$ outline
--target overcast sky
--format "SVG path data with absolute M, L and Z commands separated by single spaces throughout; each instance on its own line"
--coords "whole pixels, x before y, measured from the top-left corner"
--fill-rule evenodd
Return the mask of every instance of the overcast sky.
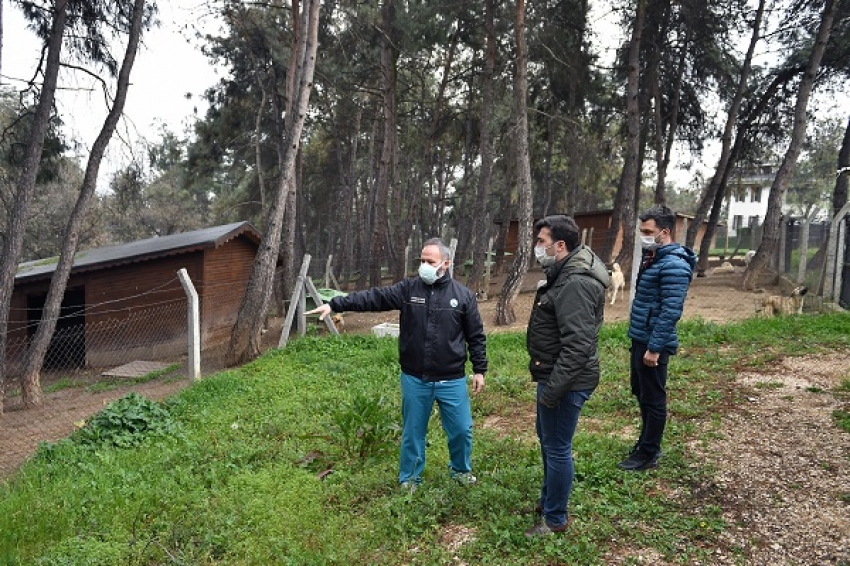
M 194 26 L 210 24 L 211 20 L 202 7 L 202 0 L 159 0 L 161 26 L 147 33 L 134 64 L 125 109 L 125 117 L 119 125 L 119 129 L 111 143 L 106 162 L 101 168 L 101 191 L 107 175 L 128 161 L 128 140 L 131 146 L 140 137 L 155 141 L 164 123 L 170 131 L 180 134 L 192 120 L 195 112 L 202 116 L 206 108 L 201 96 L 205 90 L 216 82 L 219 75 L 197 48 L 192 29 L 186 29 L 188 21 Z M 108 111 L 99 83 L 79 73 L 64 71 L 60 75 L 60 90 L 57 94 L 57 106 L 66 126 L 68 137 L 84 145 L 77 153 L 83 159 L 87 158 L 89 146 L 94 142 Z M 39 57 L 40 43 L 26 26 L 23 16 L 15 6 L 7 4 L 4 10 L 4 49 L 2 67 L 2 83 L 20 89 L 30 79 Z M 123 57 L 123 45 L 117 56 L 119 60 Z
M 221 71 L 213 67 L 201 53 L 193 35 L 197 28 L 212 30 L 217 25 L 204 6 L 207 0 L 159 0 L 161 26 L 148 33 L 135 62 L 123 120 L 116 135 L 111 142 L 106 161 L 101 168 L 100 190 L 105 190 L 110 174 L 128 162 L 129 146 L 134 146 L 140 137 L 152 142 L 157 140 L 163 124 L 172 132 L 181 134 L 197 115 L 202 117 L 207 108 L 201 97 L 204 91 L 218 80 Z M 77 152 L 83 165 L 88 154 L 88 146 L 94 141 L 107 113 L 107 107 L 98 83 L 78 73 L 67 71 L 60 74 L 60 91 L 57 96 L 59 112 L 66 124 L 68 137 L 84 145 Z M 15 7 L 7 4 L 4 13 L 4 43 L 2 83 L 19 89 L 30 78 L 39 58 L 39 43 L 26 27 L 22 14 Z M 616 47 L 622 42 L 623 34 L 608 2 L 591 1 L 590 25 L 594 53 L 599 55 L 599 66 L 608 67 L 613 61 Z M 846 116 L 850 102 L 839 94 L 813 101 L 820 105 L 819 115 Z M 682 150 L 672 164 L 667 178 L 678 186 L 686 187 L 695 175 L 677 166 L 682 161 L 690 160 L 691 156 Z M 717 144 L 708 143 L 701 161 L 694 163 L 709 179 L 717 160 Z

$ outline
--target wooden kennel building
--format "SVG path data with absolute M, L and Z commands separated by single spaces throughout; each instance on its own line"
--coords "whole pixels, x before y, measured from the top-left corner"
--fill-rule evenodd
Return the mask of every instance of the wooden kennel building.
M 261 238 L 260 233 L 247 221 L 77 252 L 63 300 L 61 316 L 46 359 L 58 367 L 103 367 L 125 362 L 129 359 L 156 359 L 185 353 L 187 346 L 187 317 L 186 296 L 176 272 L 185 267 L 199 295 L 202 347 L 228 339 L 246 289 Z M 21 362 L 26 349 L 26 340 L 34 335 L 56 265 L 57 258 L 20 264 L 16 276 L 8 328 L 7 353 L 10 371 Z

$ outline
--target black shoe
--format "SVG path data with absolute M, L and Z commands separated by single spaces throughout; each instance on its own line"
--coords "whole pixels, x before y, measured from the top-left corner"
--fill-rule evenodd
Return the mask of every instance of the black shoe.
M 639 471 L 657 468 L 660 454 L 650 454 L 640 449 L 635 451 L 634 451 L 624 460 L 618 464 L 618 468 L 627 471 Z

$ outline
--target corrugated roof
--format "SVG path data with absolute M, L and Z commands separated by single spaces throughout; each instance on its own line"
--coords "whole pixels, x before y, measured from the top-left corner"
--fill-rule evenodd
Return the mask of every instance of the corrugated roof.
M 118 245 L 101 247 L 76 252 L 72 273 L 97 269 L 129 263 L 211 247 L 216 248 L 236 237 L 244 235 L 259 245 L 261 234 L 248 221 L 243 221 L 199 230 L 146 239 Z M 19 264 L 15 282 L 50 277 L 55 270 L 59 258 L 52 258 L 45 260 L 38 260 Z

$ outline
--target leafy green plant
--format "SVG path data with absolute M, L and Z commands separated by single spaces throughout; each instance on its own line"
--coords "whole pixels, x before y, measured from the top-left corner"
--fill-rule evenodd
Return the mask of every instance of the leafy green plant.
M 125 448 L 137 445 L 147 437 L 160 434 L 167 434 L 174 431 L 175 425 L 168 411 L 159 404 L 133 392 L 111 403 L 89 420 L 86 425 L 74 433 L 71 438 L 77 444 L 94 446 L 107 445 Z
M 331 415 L 334 426 L 334 437 L 342 447 L 345 455 L 352 458 L 365 458 L 378 455 L 392 447 L 400 429 L 397 420 L 397 412 L 389 407 L 385 397 L 359 392 L 350 400 L 332 411 Z
M 841 410 L 835 410 L 833 413 L 833 417 L 835 420 L 838 427 L 847 432 L 850 432 L 850 412 L 845 411 Z

